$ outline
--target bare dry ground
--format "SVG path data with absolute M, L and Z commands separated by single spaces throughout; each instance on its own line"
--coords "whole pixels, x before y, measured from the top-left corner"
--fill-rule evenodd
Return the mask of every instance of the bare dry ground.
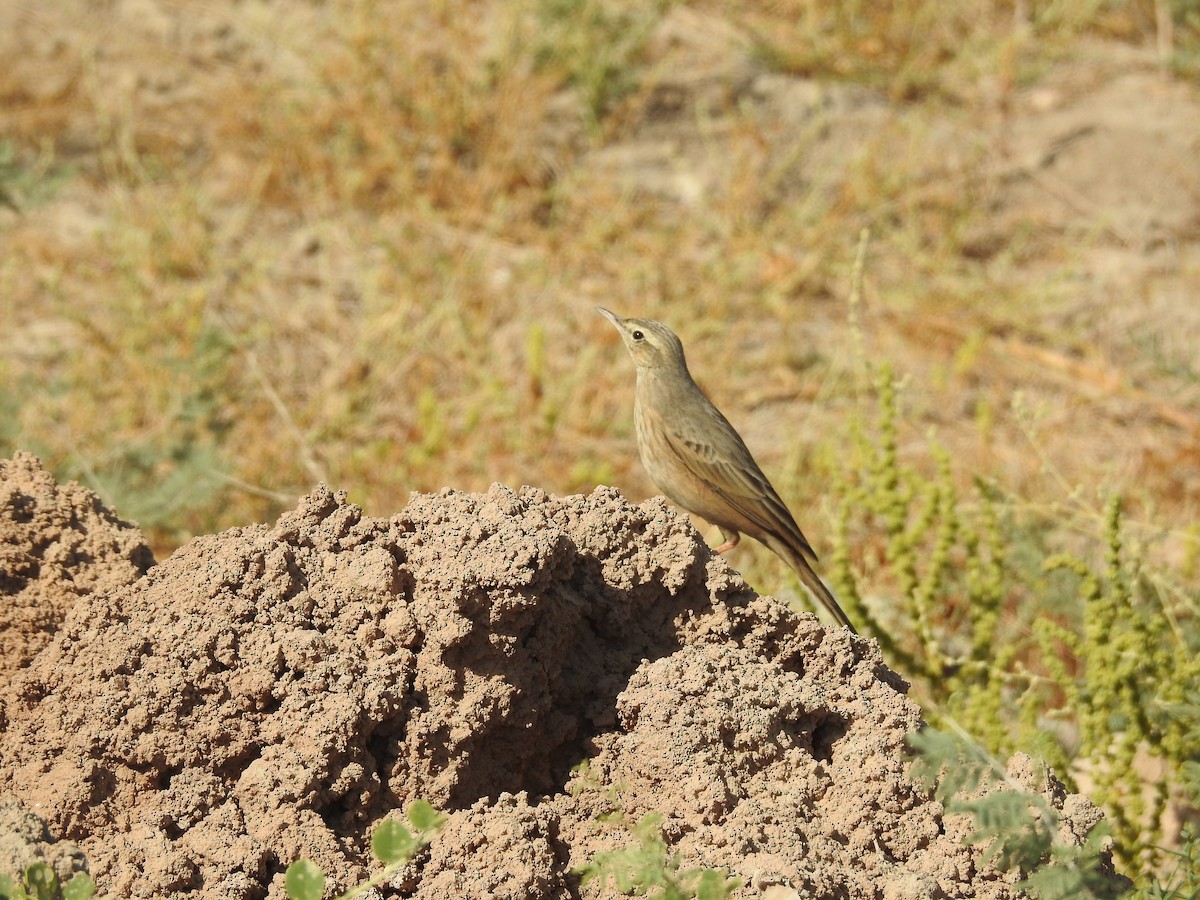
M 53 834 L 82 848 L 103 894 L 125 897 L 282 898 L 282 871 L 301 855 L 318 862 L 341 889 L 369 874 L 369 831 L 391 811 L 421 797 L 454 814 L 429 851 L 392 883 L 388 896 L 510 898 L 581 896 L 575 866 L 631 839 L 625 828 L 601 815 L 662 813 L 675 850 L 692 865 L 721 867 L 743 878 L 741 896 L 892 898 L 1015 898 L 1016 873 L 1001 873 L 962 840 L 974 824 L 951 815 L 908 778 L 904 742 L 920 715 L 875 645 L 755 595 L 680 515 L 657 499 L 634 506 L 610 488 L 565 498 L 495 486 L 485 494 L 414 495 L 403 513 L 376 520 L 322 486 L 274 523 L 198 538 L 123 588 L 97 583 L 107 562 L 80 555 L 39 584 L 48 609 L 68 609 L 51 643 L 0 692 L 0 795 L 6 794 L 0 860 L 56 859 L 64 878 L 83 864 L 12 807 L 13 795 L 46 819 Z M 133 564 L 143 559 L 130 528 L 91 500 L 98 514 L 82 527 L 69 508 L 89 494 L 75 484 L 52 490 L 37 460 L 24 456 L 5 466 L 7 508 L 28 514 L 4 519 L 0 540 L 21 550 L 24 569 L 51 562 L 82 533 Z M 1052 799 L 1068 842 L 1082 842 L 1102 815 L 1023 758 L 1013 758 L 1011 779 Z M 611 896 L 613 885 L 591 885 L 582 896 Z

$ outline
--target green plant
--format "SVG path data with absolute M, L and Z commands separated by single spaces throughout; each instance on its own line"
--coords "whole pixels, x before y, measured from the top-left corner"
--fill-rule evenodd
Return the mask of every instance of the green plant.
M 671 854 L 661 832 L 662 814 L 652 813 L 641 818 L 631 829 L 636 845 L 626 848 L 596 853 L 591 860 L 575 869 L 583 884 L 597 878 L 602 885 L 611 878 L 620 892 L 632 896 L 648 895 L 666 900 L 722 900 L 740 885 L 740 879 L 730 877 L 721 870 L 706 868 L 681 870 L 680 854 Z
M 110 449 L 102 458 L 80 451 L 66 468 L 66 475 L 79 478 L 99 492 L 105 501 L 148 531 L 176 529 L 181 521 L 200 527 L 224 504 L 226 462 L 223 445 L 230 429 L 227 410 L 235 360 L 233 344 L 225 331 L 211 326 L 199 329 L 184 346 L 158 351 L 156 376 L 170 386 L 164 393 L 165 405 L 152 423 L 146 423 L 138 436 Z
M 933 446 L 933 475 L 900 457 L 900 384 L 887 367 L 874 371 L 875 424 L 859 430 L 839 478 L 840 512 L 833 576 L 840 598 L 910 679 L 933 725 L 954 721 L 992 753 L 1003 756 L 1019 748 L 1044 759 L 1074 788 L 1076 773 L 1086 772 L 1088 793 L 1106 810 L 1119 860 L 1139 872 L 1152 871 L 1162 859 L 1163 815 L 1171 789 L 1181 789 L 1194 807 L 1200 804 L 1193 750 L 1200 727 L 1200 665 L 1195 652 L 1200 643 L 1187 592 L 1149 569 L 1147 541 L 1132 544 L 1119 497 L 1109 496 L 1100 509 L 1085 504 L 1078 490 L 1063 505 L 1032 511 L 988 481 L 977 477 L 968 496 L 961 492 L 948 454 Z M 862 601 L 860 582 L 893 595 L 885 622 Z M 849 548 L 872 540 L 877 548 L 873 569 L 855 563 Z M 1166 774 L 1152 783 L 1143 782 L 1136 760 L 1157 759 Z M 1051 536 L 1065 526 L 1080 535 L 1068 553 L 1051 547 Z
M 538 0 L 538 17 L 542 26 L 536 59 L 541 67 L 554 65 L 565 70 L 566 80 L 578 90 L 592 127 L 596 127 L 613 104 L 636 86 L 636 69 L 632 64 L 662 14 L 665 4 L 661 2 L 630 6 L 626 9 L 614 8 L 614 4 L 600 0 Z
M 1165 809 L 1170 785 L 1164 780 L 1154 785 L 1149 800 L 1140 782 L 1131 778 L 1137 756 L 1148 750 L 1168 764 L 1176 782 L 1196 763 L 1191 759 L 1196 735 L 1197 710 L 1195 686 L 1200 684 L 1200 671 L 1190 642 L 1179 639 L 1168 612 L 1151 591 L 1142 587 L 1137 562 L 1125 559 L 1119 499 L 1111 498 L 1106 513 L 1106 568 L 1096 573 L 1082 560 L 1066 553 L 1053 556 L 1043 564 L 1047 572 L 1066 570 L 1075 576 L 1084 618 L 1081 636 L 1044 619 L 1034 624 L 1047 652 L 1058 641 L 1082 666 L 1082 677 L 1059 667 L 1051 675 L 1079 724 L 1080 736 L 1079 756 L 1090 761 L 1095 782 L 1093 797 L 1106 808 L 1117 832 L 1123 836 L 1122 852 L 1128 859 L 1148 862 L 1163 836 L 1158 825 Z M 1200 794 L 1193 794 L 1193 802 L 1200 802 Z
M 428 844 L 447 819 L 446 815 L 438 812 L 425 800 L 415 800 L 409 806 L 406 813 L 415 835 L 399 822 L 391 819 L 386 820 L 377 827 L 372 837 L 372 853 L 385 867 L 365 882 L 338 896 L 338 900 L 347 900 L 365 893 L 372 888 L 384 882 L 407 864 L 422 847 Z M 319 867 L 308 859 L 300 859 L 289 865 L 285 877 L 285 889 L 290 900 L 322 900 L 325 888 L 325 876 Z
M 0 206 L 19 212 L 25 207 L 49 200 L 63 183 L 73 175 L 72 171 L 67 167 L 50 163 L 41 157 L 31 165 L 24 165 L 18 158 L 17 148 L 13 141 L 4 138 L 0 143 Z
M 876 421 L 869 426 L 855 425 L 851 434 L 855 452 L 848 457 L 834 484 L 840 503 L 832 575 L 839 596 L 855 618 L 864 623 L 907 674 L 938 683 L 948 671 L 992 658 L 995 630 L 1006 591 L 1002 578 L 1006 559 L 993 498 L 984 481 L 976 482 L 977 506 L 971 507 L 961 502 L 948 453 L 935 446 L 930 450 L 936 466 L 936 478 L 900 460 L 899 381 L 886 364 L 873 372 L 872 397 L 876 405 Z M 851 530 L 873 534 L 883 566 L 878 574 L 888 579 L 900 605 L 888 610 L 906 625 L 897 630 L 892 622 L 881 622 L 863 602 L 849 551 Z M 946 653 L 938 628 L 947 596 L 956 596 L 972 615 L 969 649 L 964 656 Z
M 65 884 L 60 884 L 57 876 L 52 867 L 45 863 L 39 862 L 28 867 L 23 874 L 17 878 L 7 875 L 0 874 L 0 900 L 87 900 L 95 893 L 95 884 L 87 873 L 76 874 Z
M 1129 900 L 1198 900 L 1200 896 L 1200 841 L 1193 826 L 1185 826 L 1182 832 L 1179 850 L 1163 850 L 1164 854 L 1173 862 L 1172 870 L 1164 875 L 1164 880 L 1148 878 L 1142 879 L 1135 891 Z
M 908 736 L 915 753 L 913 774 L 937 795 L 947 814 L 963 813 L 971 817 L 975 830 L 965 839 L 972 844 L 986 844 L 985 857 L 1004 871 L 1016 871 L 1022 877 L 1018 886 L 1040 900 L 1106 898 L 1115 896 L 1111 879 L 1104 871 L 1103 847 L 1107 832 L 1102 826 L 1094 827 L 1082 845 L 1064 841 L 1060 834 L 1058 811 L 1045 796 L 1025 790 L 1010 782 L 1003 767 L 980 745 L 950 733 L 929 728 Z

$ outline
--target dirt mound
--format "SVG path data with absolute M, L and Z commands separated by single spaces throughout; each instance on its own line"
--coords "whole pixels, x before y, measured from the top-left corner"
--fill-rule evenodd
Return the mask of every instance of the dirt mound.
M 78 598 L 94 593 L 106 593 L 137 580 L 155 562 L 139 531 L 110 512 L 92 492 L 74 483 L 60 487 L 35 456 L 19 452 L 10 460 L 0 460 L 0 676 L 0 691 L 14 672 L 24 666 L 48 642 Z
M 87 860 L 78 846 L 70 842 L 55 840 L 48 830 L 45 821 L 31 811 L 15 797 L 3 796 L 0 800 L 0 875 L 11 875 L 24 872 L 35 863 L 44 863 L 50 866 L 61 884 L 69 882 L 76 874 L 88 872 Z
M 632 820 L 651 810 L 665 814 L 664 835 L 690 866 L 725 866 L 743 878 L 742 896 L 760 896 L 770 885 L 816 897 L 1014 897 L 1006 880 L 960 842 L 964 831 L 906 777 L 901 743 L 920 715 L 874 645 L 755 595 L 682 517 L 658 500 L 633 506 L 609 487 L 565 499 L 495 486 L 486 494 L 417 495 L 392 519 L 371 518 L 323 487 L 272 526 L 242 528 L 195 540 L 127 587 L 81 596 L 53 641 L 12 682 L 0 755 L 0 787 L 45 813 L 53 831 L 84 848 L 102 892 L 140 898 L 186 892 L 207 898 L 281 897 L 283 868 L 301 854 L 321 864 L 340 887 L 368 874 L 368 832 L 389 811 L 421 796 L 454 815 L 404 877 L 405 897 L 580 897 L 573 868 L 601 850 L 631 843 L 627 829 L 596 817 L 617 808 Z M 1081 833 L 1094 822 L 1094 808 L 1080 798 L 1058 796 Z

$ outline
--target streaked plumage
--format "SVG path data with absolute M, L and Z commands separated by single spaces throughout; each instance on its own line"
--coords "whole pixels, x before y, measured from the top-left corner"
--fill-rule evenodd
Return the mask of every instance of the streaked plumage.
M 723 552 L 735 546 L 743 533 L 759 540 L 789 564 L 820 603 L 842 625 L 855 631 L 840 605 L 809 564 L 817 558 L 791 514 L 753 458 L 737 431 L 707 398 L 689 373 L 680 339 L 667 327 L 653 320 L 619 317 L 605 308 L 596 309 L 616 326 L 637 366 L 634 420 L 640 458 L 653 483 L 671 502 L 717 525 L 726 541 L 716 552 Z

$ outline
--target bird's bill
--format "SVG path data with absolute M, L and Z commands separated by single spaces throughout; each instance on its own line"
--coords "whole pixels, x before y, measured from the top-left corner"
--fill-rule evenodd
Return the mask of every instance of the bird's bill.
M 622 329 L 622 319 L 611 311 L 605 308 L 597 306 L 596 305 L 595 310 L 609 320 L 613 325 L 619 329 Z

